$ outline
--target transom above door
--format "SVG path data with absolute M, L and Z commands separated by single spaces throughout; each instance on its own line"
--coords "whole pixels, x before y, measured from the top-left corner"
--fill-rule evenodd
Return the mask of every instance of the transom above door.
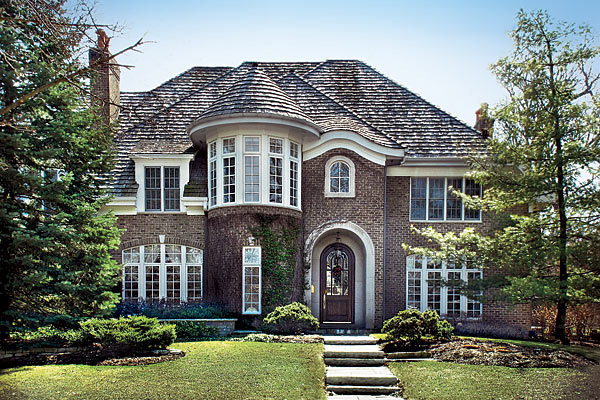
M 320 318 L 321 322 L 354 323 L 354 303 L 355 287 L 354 283 L 355 267 L 355 256 L 351 249 L 345 245 L 340 243 L 336 243 L 326 247 L 323 251 L 320 258 Z

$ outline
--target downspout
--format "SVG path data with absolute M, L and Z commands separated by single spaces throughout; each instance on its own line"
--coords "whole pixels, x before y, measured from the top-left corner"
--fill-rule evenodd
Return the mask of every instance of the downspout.
M 383 233 L 383 296 L 382 319 L 382 324 L 385 320 L 386 314 L 386 260 L 387 250 L 386 252 L 387 244 L 386 240 L 387 238 L 386 231 L 387 233 L 387 162 L 384 166 L 384 200 Z

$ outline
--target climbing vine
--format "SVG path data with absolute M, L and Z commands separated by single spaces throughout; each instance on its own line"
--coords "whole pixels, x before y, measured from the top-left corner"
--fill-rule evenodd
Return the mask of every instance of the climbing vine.
M 250 228 L 251 233 L 258 241 L 262 249 L 262 287 L 263 291 L 262 302 L 263 312 L 268 313 L 278 306 L 288 304 L 295 300 L 295 292 L 294 288 L 296 268 L 298 261 L 298 240 L 302 230 L 293 221 L 285 226 L 273 223 L 280 217 L 261 214 L 257 214 L 258 225 Z

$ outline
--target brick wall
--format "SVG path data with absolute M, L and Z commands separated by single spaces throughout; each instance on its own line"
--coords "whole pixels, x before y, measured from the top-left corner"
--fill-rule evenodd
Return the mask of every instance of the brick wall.
M 147 214 L 129 215 L 124 215 L 118 216 L 117 226 L 124 231 L 121 235 L 121 243 L 120 250 L 132 247 L 148 244 L 160 244 L 159 235 L 165 235 L 165 243 L 187 245 L 205 250 L 205 235 L 206 217 L 202 215 L 194 216 L 184 214 L 152 213 Z M 121 255 L 119 251 L 114 257 L 121 262 Z
M 222 304 L 233 311 L 242 312 L 242 247 L 249 245 L 248 239 L 251 235 L 250 228 L 259 224 L 258 214 L 268 215 L 274 217 L 271 226 L 301 226 L 301 215 L 299 211 L 280 207 L 243 205 L 241 206 L 223 207 L 211 210 L 208 213 L 205 264 L 205 278 L 206 300 Z M 302 271 L 299 257 L 295 280 L 301 279 Z
M 373 242 L 375 253 L 375 326 L 381 326 L 383 314 L 383 277 L 382 273 L 383 257 L 383 201 L 384 167 L 371 162 L 361 157 L 352 151 L 344 149 L 334 149 L 303 163 L 302 170 L 302 207 L 304 218 L 304 242 L 312 231 L 328 223 L 337 222 L 352 222 L 358 225 L 366 231 Z M 352 160 L 356 168 L 355 181 L 355 190 L 356 196 L 352 198 L 324 197 L 325 179 L 325 165 L 328 159 L 335 156 L 344 156 Z
M 432 225 L 437 231 L 445 233 L 452 231 L 458 233 L 467 227 L 473 227 L 478 233 L 490 233 L 495 222 L 492 215 L 483 213 L 481 223 L 451 223 L 415 222 L 409 223 L 409 211 L 410 177 L 387 177 L 387 205 L 386 272 L 386 318 L 393 316 L 400 310 L 405 309 L 406 289 L 406 254 L 401 245 L 406 243 L 412 246 L 427 246 L 428 244 L 422 236 L 410 233 L 410 224 L 421 229 Z M 493 304 L 483 304 L 483 321 L 511 324 L 529 328 L 531 319 L 530 305 L 510 305 L 497 303 Z

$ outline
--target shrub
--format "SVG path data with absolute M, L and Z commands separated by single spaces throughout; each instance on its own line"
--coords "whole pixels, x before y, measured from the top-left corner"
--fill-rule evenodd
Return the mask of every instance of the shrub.
M 142 316 L 132 316 L 130 317 L 122 317 L 118 319 L 90 319 L 81 323 L 81 345 L 88 345 L 99 343 L 105 346 L 127 346 L 134 350 L 159 349 L 163 349 L 173 343 L 176 337 L 175 325 L 169 324 L 162 324 L 156 319 L 149 318 Z
M 395 341 L 406 340 L 409 342 L 417 342 L 423 340 L 426 336 L 430 336 L 436 339 L 442 339 L 449 340 L 452 336 L 453 328 L 449 322 L 440 320 L 437 312 L 429 310 L 422 313 L 417 310 L 405 310 L 399 312 L 397 315 L 385 321 L 383 325 L 382 332 L 386 334 L 388 338 Z
M 116 316 L 122 316 L 141 315 L 152 318 L 167 319 L 199 319 L 226 318 L 231 316 L 231 313 L 219 305 L 202 303 L 181 303 L 171 304 L 163 301 L 151 303 L 143 302 L 133 302 L 123 302 L 117 305 Z
M 197 339 L 199 338 L 215 336 L 218 332 L 217 328 L 207 326 L 204 322 L 200 321 L 173 321 L 175 328 L 176 334 L 178 339 Z
M 568 307 L 566 325 L 567 334 L 574 339 L 580 340 L 592 336 L 594 329 L 600 327 L 600 315 L 598 312 L 599 304 L 582 304 L 580 305 L 573 305 Z M 556 306 L 540 305 L 533 308 L 533 314 L 534 324 L 539 326 L 543 337 L 548 338 L 554 336 L 556 313 Z
M 268 314 L 263 320 L 266 330 L 273 332 L 287 334 L 296 334 L 318 329 L 319 325 L 318 321 L 312 314 L 309 308 L 305 305 L 294 301 L 293 303 L 283 306 L 276 307 L 274 311 Z
M 67 346 L 73 343 L 77 343 L 81 341 L 81 330 L 72 329 L 66 330 L 57 328 L 53 326 L 43 326 L 35 330 L 15 331 L 11 332 L 10 337 L 11 344 L 20 347 L 56 347 Z

